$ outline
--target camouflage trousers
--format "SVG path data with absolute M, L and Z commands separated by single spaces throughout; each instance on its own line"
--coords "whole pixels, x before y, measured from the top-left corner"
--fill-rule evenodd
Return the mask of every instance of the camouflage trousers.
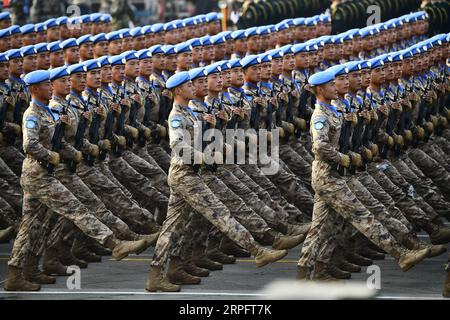
M 96 163 L 95 164 L 95 168 L 105 175 L 109 180 L 119 187 L 126 196 L 130 198 L 134 198 L 133 197 L 130 191 L 122 184 L 117 179 L 111 171 L 110 167 L 109 166 L 110 158 L 108 154 L 106 158 L 104 161 L 103 161 Z
M 314 158 L 311 152 L 311 139 L 309 135 L 305 135 L 296 141 L 290 144 L 291 148 L 296 152 L 306 161 L 307 161 L 311 166 L 314 159 Z
M 21 217 L 20 216 L 22 212 L 22 203 L 23 199 L 22 190 L 17 188 L 17 187 L 10 185 L 7 181 L 2 178 L 0 178 L 0 194 L 3 199 L 7 201 L 11 208 L 15 211 L 15 215 L 19 217 Z
M 439 147 L 441 150 L 445 152 L 445 154 L 450 155 L 450 141 L 447 139 L 441 136 L 439 137 L 435 137 L 435 142 Z
M 111 170 L 116 177 L 126 188 L 130 190 L 134 198 L 139 202 L 141 206 L 155 213 L 156 208 L 162 208 L 167 207 L 168 200 L 166 196 L 165 196 L 154 187 L 149 179 L 141 174 L 132 167 L 129 162 L 125 160 L 126 156 L 129 160 L 133 155 L 124 155 L 128 153 L 132 154 L 131 151 L 125 151 L 122 157 L 115 157 L 110 159 L 109 165 Z
M 170 156 L 166 151 L 161 145 L 162 144 L 148 144 L 147 146 L 147 150 L 149 154 L 166 173 L 167 173 L 169 169 L 170 165 Z
M 369 173 L 378 183 L 394 200 L 399 209 L 400 209 L 408 220 L 413 224 L 422 228 L 430 223 L 432 219 L 417 205 L 414 189 L 403 190 L 393 183 L 386 174 L 385 171 L 389 166 L 393 166 L 386 160 L 382 162 L 375 162 L 371 163 L 367 166 L 367 170 Z
M 145 147 L 143 148 L 138 148 L 134 149 L 134 153 L 129 153 L 127 151 L 124 155 L 125 160 L 137 171 L 149 179 L 154 187 L 160 192 L 167 197 L 169 196 L 170 192 L 169 188 L 167 184 L 167 175 L 150 155 Z
M 391 162 L 408 183 L 412 184 L 417 191 L 424 199 L 439 215 L 444 214 L 449 212 L 450 208 L 450 203 L 446 201 L 439 189 L 435 185 L 430 178 L 424 175 L 424 174 L 415 164 L 412 160 L 405 155 L 402 155 L 401 157 L 390 159 Z
M 134 232 L 139 232 L 145 223 L 153 220 L 153 215 L 148 211 L 140 207 L 137 202 L 123 193 L 122 189 L 111 181 L 95 167 L 91 167 L 83 163 L 79 163 L 77 170 L 77 174 L 95 195 L 103 202 L 107 209 L 111 211 L 116 216 L 126 223 Z
M 420 148 L 425 153 L 439 163 L 439 165 L 443 167 L 447 172 L 450 172 L 450 156 L 443 151 L 436 142 L 436 140 L 434 136 L 433 135 L 428 142 L 421 145 Z
M 329 263 L 336 244 L 336 238 L 340 231 L 343 230 L 345 221 L 351 223 L 353 227 L 374 243 L 387 252 L 392 253 L 398 252 L 400 246 L 392 235 L 356 197 L 345 183 L 343 181 L 334 186 L 323 185 L 316 189 L 315 200 L 313 215 L 312 224 L 302 248 L 301 255 L 298 265 L 306 267 L 313 267 L 317 260 L 324 263 Z
M 8 264 L 15 267 L 22 268 L 28 256 L 33 254 L 32 246 L 38 243 L 39 238 L 42 234 L 42 224 L 49 210 L 69 220 L 85 234 L 102 244 L 113 234 L 111 230 L 90 213 L 88 209 L 59 181 L 54 177 L 47 175 L 41 178 L 22 177 L 21 182 L 24 192 L 23 213 L 19 231 L 13 246 L 11 257 Z
M 7 145 L 9 146 L 1 146 L 0 149 L 0 158 L 1 158 L 6 162 L 8 166 L 14 173 L 17 177 L 20 177 L 22 172 L 22 165 L 25 158 L 25 157 L 22 152 L 21 152 L 17 146 L 13 146 Z
M 184 227 L 191 212 L 194 210 L 205 218 L 214 226 L 224 234 L 239 245 L 252 252 L 256 250 L 257 244 L 249 231 L 233 218 L 229 210 L 214 194 L 198 174 L 196 174 L 190 166 L 171 166 L 169 171 L 168 182 L 171 189 L 167 217 L 163 224 L 155 249 L 153 259 L 151 265 L 157 267 L 164 267 L 168 258 L 179 239 L 184 233 Z
M 305 160 L 296 152 L 292 149 L 291 145 L 287 144 L 282 144 L 279 151 L 280 153 L 280 157 L 283 161 L 296 176 L 299 177 L 304 186 L 306 186 L 308 190 L 312 190 L 311 187 L 311 173 L 312 171 L 311 164 Z
M 11 206 L 8 202 L 1 197 L 0 198 L 0 228 L 6 228 L 10 226 L 17 227 L 18 227 L 21 220 L 21 215 L 18 215 L 17 213 Z
M 422 150 L 418 148 L 414 148 L 409 151 L 408 155 L 413 162 L 420 168 L 422 172 L 430 178 L 440 189 L 444 196 L 448 199 L 450 196 L 450 174 L 438 162 L 428 155 Z

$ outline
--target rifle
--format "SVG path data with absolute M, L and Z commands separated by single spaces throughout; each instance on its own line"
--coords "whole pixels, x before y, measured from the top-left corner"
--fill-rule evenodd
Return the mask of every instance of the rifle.
M 76 150 L 81 151 L 83 144 L 84 136 L 87 124 L 87 119 L 82 115 L 81 114 L 80 118 L 75 136 L 75 140 L 74 147 Z M 76 171 L 77 163 L 71 159 L 72 160 L 68 160 L 67 164 L 70 171 L 70 172 L 75 173 Z M 88 112 L 89 110 L 89 106 L 87 101 L 85 105 L 84 103 L 84 112 Z M 70 99 L 68 103 L 70 104 Z M 85 159 L 85 157 L 87 156 L 83 155 Z
M 234 112 L 233 111 L 233 115 L 229 122 L 227 124 L 227 129 L 236 129 L 236 125 L 238 121 L 238 115 Z M 243 93 L 240 93 L 240 97 L 237 103 L 237 107 L 235 108 L 241 108 L 242 110 L 243 102 L 243 98 L 244 100 Z
M 113 141 L 113 130 L 115 114 L 115 111 L 111 108 L 108 113 L 105 122 L 105 131 L 103 139 L 106 139 L 110 141 Z M 106 155 L 107 153 L 103 150 L 101 150 L 99 156 L 100 161 L 104 161 L 106 159 Z M 120 88 L 118 86 L 116 93 L 116 94 L 113 99 L 113 103 L 116 103 L 115 99 L 118 94 Z
M 62 140 L 64 136 L 65 128 L 65 123 L 60 120 L 56 126 L 55 125 L 55 130 L 52 139 L 52 151 L 55 152 L 59 153 L 59 152 L 61 148 Z M 47 168 L 48 173 L 51 175 L 54 171 L 55 165 L 48 163 Z M 61 115 L 67 115 L 67 107 L 63 107 L 63 109 Z
M 137 121 L 137 117 L 138 103 L 132 99 L 132 101 L 129 114 L 129 125 L 132 127 L 136 127 Z M 129 148 L 133 148 L 133 146 L 134 142 L 132 137 L 127 137 L 127 145 Z M 137 94 L 137 92 L 135 88 L 133 90 L 133 94 Z M 126 82 L 125 85 L 126 87 Z
M 354 152 L 359 153 L 359 149 L 361 148 L 362 142 L 361 138 L 362 136 L 364 124 L 364 120 L 362 116 L 358 115 L 358 120 L 356 125 L 353 131 L 351 142 L 351 151 Z M 366 108 L 365 102 L 365 98 L 362 103 L 359 107 L 358 111 L 361 112 Z M 349 167 L 349 173 L 354 174 L 356 169 L 352 166 Z M 364 165 L 359 169 L 361 170 L 365 170 L 365 166 Z
M 424 121 L 426 110 L 425 100 L 423 98 L 420 102 L 419 107 L 418 116 L 416 120 L 416 126 L 422 126 Z M 431 89 L 431 85 L 430 76 L 429 78 L 428 76 L 427 81 L 425 88 L 425 92 L 424 93 L 430 90 Z M 413 146 L 416 147 L 418 146 L 418 140 L 416 132 L 415 132 L 413 140 Z M 426 133 L 425 133 L 426 135 L 428 134 Z
M 13 113 L 13 123 L 14 123 L 20 126 L 22 125 L 22 121 L 24 106 L 24 102 L 23 100 L 18 98 L 19 93 L 24 91 L 24 85 L 20 84 L 18 90 L 13 88 L 11 88 L 10 93 L 15 93 L 17 94 L 17 98 L 14 106 Z M 12 133 L 10 133 L 6 135 L 6 140 L 9 145 L 14 145 L 15 141 L 17 137 Z
M 309 124 L 309 119 L 307 119 L 307 111 L 306 113 L 307 105 L 307 100 L 310 95 L 310 93 L 306 90 L 303 88 L 299 98 L 298 113 L 298 117 L 304 119 L 306 122 L 308 126 Z M 296 136 L 298 139 L 301 135 L 301 131 L 300 130 L 296 130 Z
M 89 142 L 92 144 L 98 144 L 99 138 L 99 137 L 100 115 L 94 110 L 93 111 L 93 115 L 91 124 L 89 128 Z M 95 157 L 89 154 L 85 156 L 85 160 L 89 166 L 93 166 L 95 161 Z M 96 106 L 99 107 L 100 105 L 99 101 L 100 103 L 101 92 L 97 95 L 96 102 Z
M 118 136 L 123 136 L 125 131 L 125 123 L 127 108 L 123 106 L 121 106 L 121 111 L 118 118 L 117 123 L 115 134 Z M 122 155 L 123 151 L 123 147 L 117 144 L 116 143 L 113 147 L 113 154 L 119 157 Z M 118 85 L 116 99 L 117 97 L 117 101 L 122 101 L 120 100 L 124 97 L 123 93 L 119 95 L 120 89 L 120 85 Z
M 266 129 L 271 132 L 273 120 L 273 113 L 274 107 L 272 103 L 270 101 L 274 96 L 274 91 L 272 88 L 270 95 L 270 99 L 268 103 L 266 120 L 265 123 Z
M 3 102 L 0 107 L 0 130 L 3 129 L 6 120 L 6 116 L 8 108 L 7 104 L 6 99 L 3 99 Z
M 439 98 L 438 105 L 438 107 L 435 114 L 442 115 L 444 111 L 446 105 L 445 103 L 446 97 L 444 94 L 443 96 Z M 437 126 L 435 130 L 436 135 L 441 136 L 444 130 L 443 122 L 439 121 Z M 445 66 L 442 73 L 442 70 L 441 73 L 442 75 L 439 81 L 439 83 L 445 83 L 445 80 L 447 76 L 447 69 Z
M 250 127 L 256 130 L 260 129 L 259 128 L 260 108 L 260 105 L 258 104 L 254 104 L 252 108 L 250 119 Z M 258 90 L 257 90 L 260 97 L 261 90 L 260 89 L 260 83 L 258 83 Z
M 145 99 L 144 108 L 145 112 L 144 113 L 143 124 L 146 128 L 150 126 L 150 116 L 153 106 L 153 104 L 148 95 Z M 146 145 L 146 139 L 143 131 L 142 130 L 139 134 L 138 142 L 138 146 L 142 148 Z M 159 135 L 158 130 L 153 130 L 152 133 L 153 140 L 157 140 L 158 136 Z M 153 83 L 152 81 L 151 88 L 153 88 Z
M 386 125 L 386 133 L 390 136 L 392 135 L 395 128 L 395 121 L 397 117 L 398 110 L 391 108 L 388 115 L 388 119 Z M 383 144 L 380 152 L 380 156 L 384 159 L 386 159 L 388 154 L 389 148 L 387 144 Z M 396 94 L 393 100 L 390 101 L 394 102 L 398 100 L 399 90 L 400 86 L 398 86 L 396 92 Z
M 350 121 L 345 120 L 344 126 L 341 130 L 339 141 L 339 152 L 345 154 L 349 153 L 350 145 L 351 128 L 352 122 Z M 342 176 L 345 174 L 345 167 L 344 167 L 339 164 L 337 168 L 338 173 Z M 349 114 L 351 112 L 350 109 L 353 102 L 353 94 L 351 97 L 350 103 L 350 107 L 346 107 L 345 112 L 345 114 Z M 352 169 L 353 173 L 354 173 L 353 167 Z M 350 171 L 350 166 L 349 169 Z
M 209 122 L 203 123 L 205 122 L 202 118 L 202 152 L 204 152 L 208 144 L 207 145 L 207 141 L 204 140 L 204 135 L 207 130 L 211 129 L 211 125 Z M 215 172 L 217 169 L 217 164 L 215 163 L 211 165 L 205 165 L 208 171 Z M 198 164 L 194 164 L 193 167 L 194 172 L 197 173 L 200 169 L 201 165 Z M 213 108 L 214 107 L 210 106 L 207 113 L 213 115 Z

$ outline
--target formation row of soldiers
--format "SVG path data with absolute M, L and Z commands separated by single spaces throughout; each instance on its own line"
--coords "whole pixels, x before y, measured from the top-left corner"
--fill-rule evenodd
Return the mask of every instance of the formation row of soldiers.
M 208 276 L 210 270 L 222 269 L 221 263 L 233 263 L 236 259 L 223 253 L 239 256 L 253 254 L 259 267 L 282 258 L 288 249 L 301 243 L 309 229 L 309 219 L 316 211 L 311 174 L 314 157 L 318 155 L 308 130 L 315 99 L 305 85 L 310 74 L 342 61 L 368 56 L 373 49 L 385 43 L 387 52 L 417 41 L 426 33 L 426 16 L 419 12 L 414 18 L 379 26 L 372 31 L 301 41 L 307 35 L 290 20 L 278 25 L 270 37 L 277 39 L 268 44 L 261 33 L 266 27 L 235 32 L 236 39 L 227 40 L 225 35 L 213 42 L 194 41 L 173 46 L 153 46 L 138 52 L 129 51 L 116 56 L 131 42 L 116 33 L 106 47 L 111 57 L 101 57 L 78 65 L 76 50 L 82 50 L 75 39 L 64 42 L 65 63 L 74 65 L 46 71 L 33 71 L 24 77 L 34 99 L 23 116 L 23 148 L 26 155 L 22 175 L 24 198 L 22 221 L 14 247 L 5 287 L 9 290 L 38 290 L 39 286 L 28 281 L 48 283 L 55 279 L 43 275 L 38 268 L 39 257 L 45 250 L 43 268 L 52 274 L 64 274 L 68 262 L 83 265 L 72 253 L 92 262 L 97 259 L 88 249 L 101 253 L 100 248 L 82 235 L 79 231 L 114 251 L 114 257 L 119 259 L 131 252 L 139 252 L 155 241 L 158 229 L 153 222 L 153 215 L 164 221 L 157 243 L 146 290 L 178 291 L 180 284 L 200 283 L 200 277 Z M 405 224 L 424 229 L 435 243 L 446 243 L 450 237 L 450 230 L 443 226 L 441 217 L 448 213 L 448 169 L 418 148 L 420 155 L 416 176 L 385 169 L 386 181 L 380 180 L 378 189 L 369 189 L 381 175 L 374 174 L 367 187 L 374 195 L 371 199 L 364 192 L 357 195 L 371 211 L 385 215 L 390 227 L 393 215 Z M 168 151 L 179 148 L 184 129 L 190 131 L 199 120 L 217 128 L 269 129 L 281 136 L 279 171 L 273 175 L 265 175 L 258 165 L 205 165 L 195 168 L 174 154 L 170 162 Z M 362 230 L 364 236 L 351 229 L 344 234 L 352 236 L 352 245 L 332 246 L 333 260 L 329 263 L 316 263 L 315 257 L 322 251 L 314 249 L 321 239 L 334 239 L 322 233 L 320 239 L 304 243 L 311 253 L 312 272 L 304 272 L 313 279 L 325 279 L 330 276 L 345 278 L 372 260 L 362 257 L 379 258 L 383 256 L 370 247 L 364 235 L 398 259 L 403 270 L 411 267 L 426 256 L 444 253 L 445 247 L 418 242 L 412 229 L 399 228 L 402 247 L 389 250 L 377 242 L 378 227 L 371 236 Z M 10 79 L 16 79 L 24 72 L 15 70 L 16 64 L 32 51 L 13 51 L 7 53 L 10 74 L 16 72 Z M 204 67 L 192 70 L 197 42 Z M 70 76 L 70 102 L 64 102 L 65 92 L 58 84 L 66 82 Z M 12 111 L 17 104 L 8 97 L 6 93 L 10 124 L 14 123 Z M 19 155 L 17 145 L 6 145 L 7 153 Z M 431 49 L 448 48 L 448 42 L 439 41 Z M 250 54 L 279 45 L 274 49 L 257 56 Z M 139 241 L 123 244 L 115 238 Z M 275 250 L 264 249 L 260 244 L 271 244 Z M 49 97 L 51 79 L 55 97 Z M 231 53 L 240 58 L 224 61 Z M 6 163 L 11 166 L 16 158 L 10 156 Z M 423 168 L 424 163 L 433 166 L 433 171 Z M 420 188 L 421 181 L 427 181 L 428 188 Z M 48 208 L 55 212 L 56 216 L 43 211 Z M 62 122 L 68 129 L 61 134 Z M 169 129 L 170 145 L 165 138 Z M 50 100 L 51 112 L 45 108 Z M 78 129 L 85 119 L 84 130 Z M 36 219 L 47 221 L 42 226 Z M 316 25 L 310 30 L 321 31 Z M 318 234 L 315 227 L 310 235 Z M 297 45 L 283 45 L 299 41 Z

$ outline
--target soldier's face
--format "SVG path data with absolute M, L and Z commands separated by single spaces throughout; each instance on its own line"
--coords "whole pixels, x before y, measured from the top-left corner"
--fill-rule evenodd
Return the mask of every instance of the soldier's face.
M 202 61 L 202 48 L 200 47 L 194 47 L 192 50 L 192 57 L 193 63 L 197 63 L 196 64 Z
M 260 50 L 263 51 L 267 50 L 269 42 L 269 39 L 267 35 L 263 35 L 265 36 L 261 36 L 260 43 Z
M 193 85 L 191 81 L 189 81 L 174 89 L 176 90 L 174 91 L 175 95 L 179 96 L 183 99 L 186 100 L 190 100 L 195 99 L 194 90 L 194 89 Z
M 146 78 L 150 76 L 153 71 L 153 64 L 152 59 L 148 58 L 147 59 L 143 59 L 139 61 L 139 72 L 141 76 L 146 77 Z
M 270 62 L 265 63 L 261 64 L 261 79 L 264 81 L 270 80 L 272 71 L 272 66 Z
M 407 60 L 403 60 L 402 67 L 402 75 L 404 76 L 408 76 L 413 73 L 412 62 L 411 64 L 412 59 L 405 59 Z
M 338 97 L 335 81 L 330 81 L 332 82 L 329 82 L 316 88 L 316 90 L 315 90 L 318 96 L 323 98 L 326 100 L 330 100 L 337 99 Z
M 215 35 L 220 32 L 221 29 L 221 25 L 219 20 L 215 21 L 214 21 L 208 24 L 208 28 L 207 31 L 209 35 Z
M 47 37 L 45 32 L 44 31 L 36 33 L 36 43 L 47 42 Z
M 63 53 L 60 49 L 59 51 L 53 52 L 50 53 L 50 63 L 52 67 L 59 67 L 63 65 L 64 65 L 64 58 Z
M 82 26 L 81 31 L 83 35 L 86 35 L 91 33 L 92 31 L 92 23 L 88 23 L 90 22 L 87 23 L 83 23 Z
M 225 43 L 216 45 L 213 46 L 214 54 L 214 59 L 217 60 L 222 60 L 224 58 L 226 51 Z
M 397 61 L 399 62 L 394 62 L 394 76 L 395 78 L 399 78 L 401 76 L 402 72 L 402 68 L 403 64 L 402 61 Z
M 133 46 L 132 39 L 131 37 L 126 37 L 122 39 L 122 50 L 123 52 L 127 51 L 132 50 Z
M 190 39 L 194 38 L 196 34 L 195 31 L 195 26 L 187 26 L 185 29 L 185 35 L 186 39 Z
M 159 32 L 154 35 L 154 43 L 157 44 L 163 44 L 165 43 L 164 39 L 165 39 L 164 33 L 163 32 Z
M 30 86 L 30 89 L 32 97 L 37 98 L 37 100 L 44 101 L 48 101 L 51 99 L 52 95 L 52 87 L 50 81 L 45 81 L 38 84 Z
M 120 40 L 109 41 L 108 51 L 110 55 L 117 55 L 121 53 L 122 51 L 122 41 Z
M 362 80 L 361 72 L 357 71 L 356 71 L 349 73 L 348 77 L 349 85 L 349 89 L 356 91 L 361 88 Z
M 247 41 L 244 39 L 237 39 L 235 43 L 235 52 L 241 53 L 245 53 L 246 52 L 248 48 L 247 45 Z
M 273 59 L 271 65 L 272 67 L 271 72 L 273 76 L 277 76 L 281 74 L 283 69 L 283 59 L 281 58 L 276 58 L 278 59 Z
M 101 85 L 101 73 L 100 69 L 96 69 L 87 72 L 86 81 L 86 85 L 90 88 L 98 89 Z
M 34 33 L 29 33 L 23 36 L 22 41 L 24 46 L 30 45 L 34 45 L 36 40 L 36 33 L 32 32 Z
M 358 36 L 353 39 L 353 52 L 357 53 L 361 51 L 363 47 L 362 45 L 362 41 L 361 37 Z
M 77 73 L 70 76 L 70 81 L 71 89 L 77 92 L 81 92 L 85 89 L 86 85 L 86 73 Z
M 145 36 L 140 36 L 133 38 L 133 49 L 137 51 L 138 51 L 144 48 L 145 42 Z
M 95 35 L 103 32 L 103 24 L 101 23 L 93 23 L 92 28 L 92 34 L 94 34 Z
M 153 34 L 149 34 L 145 36 L 145 47 L 148 48 L 149 48 L 154 45 L 154 38 Z
M 212 45 L 204 47 L 203 56 L 204 61 L 210 61 L 214 59 L 214 49 Z
M 0 29 L 5 29 L 10 27 L 12 22 L 10 21 L 12 20 L 6 19 L 1 21 L 0 22 Z
M 212 74 L 207 77 L 208 81 L 208 90 L 214 92 L 219 92 L 223 90 L 223 83 L 221 75 L 218 73 L 214 73 L 216 74 Z
M 393 64 L 394 63 L 389 63 L 384 66 L 385 71 L 385 80 L 389 81 L 394 79 L 395 77 L 395 68 Z
M 177 55 L 177 66 L 179 70 L 186 70 L 191 68 L 193 63 L 192 53 L 190 52 L 184 52 L 182 53 Z
M 23 72 L 23 59 L 21 58 L 17 59 L 13 59 L 9 61 L 9 71 L 11 75 L 20 76 Z
M 303 69 L 308 68 L 309 65 L 309 61 L 308 54 L 304 52 L 301 52 L 295 55 L 295 67 L 298 69 Z
M 37 54 L 37 68 L 39 69 L 43 69 L 45 70 L 50 68 L 50 56 L 49 52 L 43 52 Z
M 385 82 L 385 75 L 384 68 L 382 67 L 378 67 L 380 68 L 373 69 L 371 73 L 371 82 L 375 83 L 376 84 L 381 84 Z
M 293 54 L 288 54 L 284 56 L 283 57 L 283 70 L 288 71 L 292 71 L 294 68 L 295 67 L 294 58 Z
M 117 83 L 121 83 L 124 79 L 125 73 L 125 66 L 123 65 L 115 65 L 111 67 L 112 75 L 112 80 Z
M 252 52 L 258 52 L 260 49 L 260 37 L 258 36 L 253 36 L 248 39 L 248 50 Z
M 11 44 L 12 48 L 21 48 L 22 46 L 22 41 L 21 34 L 15 34 L 11 36 Z
M 93 58 L 94 56 L 93 51 L 93 47 L 92 43 L 86 43 L 82 45 L 81 45 L 79 49 L 80 51 L 80 57 L 84 60 L 88 60 Z
M 165 42 L 168 44 L 176 44 L 178 41 L 178 31 L 176 28 L 175 30 L 167 31 L 165 37 Z
M 58 95 L 64 97 L 70 93 L 70 78 L 69 76 L 65 76 L 65 77 L 60 78 L 51 82 L 52 86 L 53 92 Z
M 70 64 L 74 64 L 78 63 L 80 59 L 79 48 L 77 47 L 72 47 L 65 50 L 64 51 L 64 60 Z
M 165 70 L 172 71 L 172 72 L 176 71 L 177 67 L 177 59 L 176 55 L 172 55 L 165 56 Z
M 154 54 L 152 59 L 153 61 L 153 67 L 158 70 L 163 70 L 164 68 L 165 61 L 165 57 L 163 54 L 159 53 L 155 55 Z
M 108 42 L 106 41 L 102 41 L 95 44 L 93 49 L 94 51 L 94 55 L 97 57 L 101 57 L 107 55 L 108 55 Z
M 36 70 L 37 68 L 37 57 L 36 55 L 32 55 L 23 58 L 23 67 L 24 73 L 28 73 Z
M 4 61 L 6 62 L 0 62 L 0 81 L 5 81 L 9 76 L 9 70 L 8 61 Z
M 243 71 L 241 67 L 239 67 L 231 69 L 231 85 L 238 88 L 242 86 L 244 82 L 244 75 Z
M 104 28 L 104 33 L 108 33 L 112 31 L 112 24 L 110 23 L 105 23 Z
M 125 76 L 131 79 L 135 79 L 139 74 L 139 60 L 135 59 L 132 60 L 128 61 L 127 61 L 125 65 Z
M 244 76 L 245 80 L 249 82 L 256 83 L 261 81 L 261 70 L 260 65 L 254 65 L 249 67 L 244 70 Z
M 0 41 L 0 52 L 4 52 L 11 49 L 11 37 L 6 37 L 1 40 L 3 41 Z
M 70 35 L 70 31 L 67 26 L 68 25 L 62 25 L 60 28 L 60 33 L 61 39 L 66 39 L 70 38 L 71 34 Z M 101 33 L 99 32 L 95 32 L 94 34 Z
M 361 71 L 361 87 L 365 87 L 364 88 L 369 86 L 371 79 L 371 70 L 369 69 L 365 69 Z
M 60 31 L 59 27 L 53 27 L 49 29 L 47 29 L 47 36 L 48 42 L 56 41 L 60 39 Z
M 348 76 L 346 75 L 341 75 L 335 78 L 335 84 L 338 94 L 342 95 L 348 92 L 349 90 L 349 83 Z
M 194 91 L 196 97 L 204 97 L 208 95 L 208 81 L 207 77 L 196 78 L 192 83 L 193 83 Z
M 178 43 L 181 42 L 183 42 L 187 40 L 186 35 L 186 31 L 184 27 L 183 27 L 178 30 Z
M 227 40 L 226 45 L 226 53 L 228 56 L 232 56 L 231 55 L 234 51 L 235 44 L 233 40 Z
M 112 79 L 112 71 L 111 66 L 107 65 L 101 68 L 101 82 L 107 84 L 111 83 Z
M 223 90 L 225 90 L 231 86 L 231 71 L 229 70 L 224 70 L 226 71 L 222 71 L 221 76 L 223 84 Z

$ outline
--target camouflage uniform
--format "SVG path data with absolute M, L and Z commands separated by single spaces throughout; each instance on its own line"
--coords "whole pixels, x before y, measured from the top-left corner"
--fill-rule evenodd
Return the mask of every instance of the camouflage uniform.
M 23 148 L 27 156 L 23 166 L 24 172 L 20 180 L 24 191 L 24 198 L 22 222 L 8 264 L 15 267 L 22 268 L 26 259 L 31 252 L 31 248 L 41 235 L 41 224 L 47 212 L 47 208 L 71 221 L 87 235 L 103 244 L 112 235 L 112 231 L 91 214 L 85 206 L 61 183 L 47 172 L 45 165 L 50 158 L 51 142 L 54 132 L 56 122 L 51 112 L 33 102 L 24 114 L 23 137 Z M 71 152 L 75 149 L 65 142 L 62 149 Z

